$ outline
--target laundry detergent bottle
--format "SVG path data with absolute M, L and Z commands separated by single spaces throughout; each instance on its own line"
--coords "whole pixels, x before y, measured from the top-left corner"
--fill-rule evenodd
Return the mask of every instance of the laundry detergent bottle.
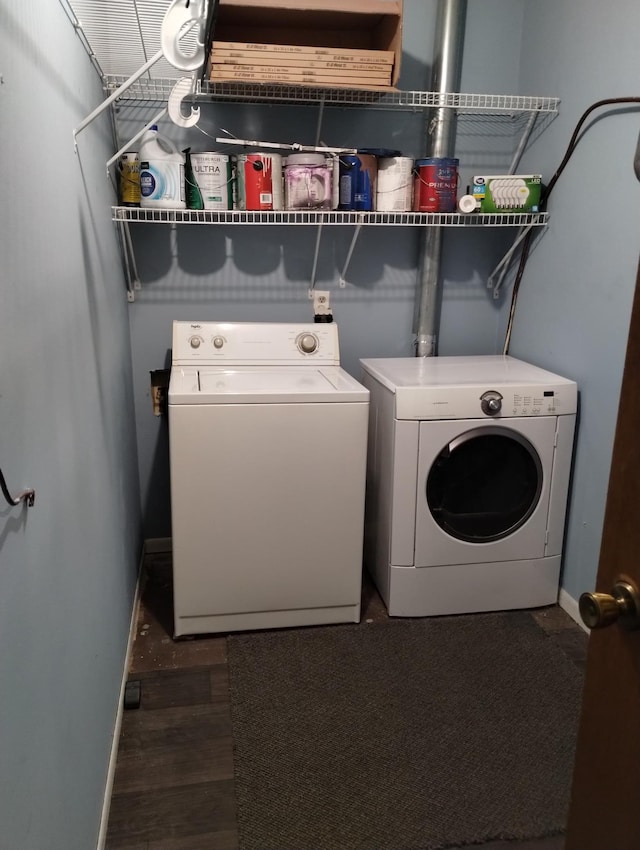
M 152 125 L 144 134 L 141 140 L 139 152 L 140 172 L 140 206 L 144 208 L 185 209 L 184 156 L 171 141 L 159 135 L 157 125 Z

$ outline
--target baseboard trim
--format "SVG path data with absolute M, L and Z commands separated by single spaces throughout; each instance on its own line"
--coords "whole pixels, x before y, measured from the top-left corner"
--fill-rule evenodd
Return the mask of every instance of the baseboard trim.
M 168 537 L 164 538 L 149 538 L 144 541 L 144 554 L 158 554 L 172 551 L 172 538 Z
M 563 589 L 560 589 L 558 602 L 560 607 L 588 634 L 590 630 L 584 625 L 579 612 L 579 604 L 570 594 Z
M 113 788 L 124 707 L 124 693 L 128 678 L 130 660 L 137 627 L 138 614 L 141 591 L 142 570 L 146 547 L 143 546 L 139 564 L 131 616 L 129 634 L 119 695 L 110 752 L 97 846 L 97 850 L 105 850 L 112 792 Z

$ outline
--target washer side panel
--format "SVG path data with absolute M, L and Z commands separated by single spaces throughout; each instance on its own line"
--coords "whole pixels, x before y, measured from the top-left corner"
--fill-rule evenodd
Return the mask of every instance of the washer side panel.
M 368 404 L 331 404 L 169 405 L 174 586 L 175 617 L 328 607 L 360 603 Z

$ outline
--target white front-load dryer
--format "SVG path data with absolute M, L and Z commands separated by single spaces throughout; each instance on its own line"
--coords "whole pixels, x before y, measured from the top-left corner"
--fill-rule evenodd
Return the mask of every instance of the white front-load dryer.
M 469 357 L 400 358 L 362 361 L 363 382 L 370 391 L 370 414 L 365 545 L 365 562 L 392 616 L 422 616 L 543 606 L 557 601 L 577 404 L 577 388 L 575 382 L 506 355 Z

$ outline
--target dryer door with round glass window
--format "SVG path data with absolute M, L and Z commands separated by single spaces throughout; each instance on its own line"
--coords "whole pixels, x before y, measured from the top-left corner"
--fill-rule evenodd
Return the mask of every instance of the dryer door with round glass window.
M 451 536 L 468 542 L 481 543 L 499 540 L 521 527 L 531 515 L 538 503 L 542 488 L 542 468 L 538 452 L 526 438 L 512 431 L 497 426 L 467 431 L 444 446 L 433 463 L 426 482 L 426 494 L 429 510 L 438 525 Z
M 420 432 L 418 494 L 418 514 L 416 520 L 416 565 L 480 562 L 488 560 L 541 557 L 544 551 L 549 495 L 548 481 L 552 474 L 556 417 L 534 417 L 488 423 L 484 420 L 422 422 Z

